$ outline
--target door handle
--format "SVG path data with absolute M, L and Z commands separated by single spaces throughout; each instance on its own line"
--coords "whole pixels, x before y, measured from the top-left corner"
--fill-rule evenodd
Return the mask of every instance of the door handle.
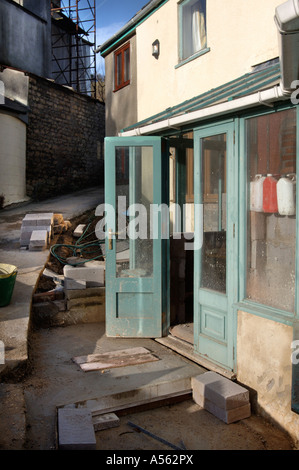
M 112 250 L 113 248 L 113 238 L 111 237 L 119 235 L 123 232 L 113 232 L 112 229 L 109 229 L 108 234 L 109 246 L 109 250 Z
M 113 248 L 113 241 L 112 237 L 118 234 L 114 232 L 113 233 L 112 229 L 109 229 L 108 238 L 109 251 L 110 250 L 114 249 Z

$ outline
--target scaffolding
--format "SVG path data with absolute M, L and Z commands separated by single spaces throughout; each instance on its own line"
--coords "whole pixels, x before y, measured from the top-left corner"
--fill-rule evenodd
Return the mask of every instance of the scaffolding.
M 55 82 L 72 88 L 78 92 L 89 95 L 96 98 L 96 7 L 96 0 L 52 0 L 51 5 L 52 27 L 52 77 Z

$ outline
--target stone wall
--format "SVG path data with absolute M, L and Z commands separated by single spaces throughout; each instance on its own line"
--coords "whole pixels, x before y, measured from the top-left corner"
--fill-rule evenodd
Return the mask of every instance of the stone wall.
M 28 104 L 30 109 L 27 136 L 27 170 L 26 174 L 27 188 L 27 195 L 35 199 L 41 199 L 89 187 L 103 184 L 105 121 L 105 105 L 87 96 L 79 94 L 66 87 L 55 84 L 51 81 L 29 74 L 29 95 Z

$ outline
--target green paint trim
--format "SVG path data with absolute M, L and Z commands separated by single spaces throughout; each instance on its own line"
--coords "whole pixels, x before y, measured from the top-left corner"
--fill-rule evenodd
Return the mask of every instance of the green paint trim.
M 205 48 L 201 50 L 189 57 L 180 61 L 174 68 L 176 69 L 179 68 L 184 65 L 196 59 L 201 56 L 206 54 L 206 53 L 210 52 L 210 48 L 208 47 Z
M 287 312 L 283 311 L 261 304 L 253 302 L 254 301 L 245 300 L 240 302 L 235 305 L 236 310 L 255 315 L 272 321 L 290 326 L 293 326 L 295 319 L 294 315 Z
M 145 119 L 125 128 L 121 132 L 128 131 L 147 124 L 153 124 L 160 121 L 160 120 L 169 118 L 179 113 L 186 112 L 207 107 L 230 97 L 232 99 L 236 97 L 235 93 L 242 92 L 244 89 L 244 94 L 251 94 L 251 87 L 254 87 L 254 90 L 259 89 L 263 86 L 267 86 L 275 81 L 279 81 L 280 75 L 280 67 L 278 63 L 274 65 L 261 71 L 253 73 L 248 73 L 238 78 L 218 87 L 183 102 Z
M 101 52 L 101 56 L 105 56 L 106 55 L 114 49 L 122 42 L 125 40 L 134 33 L 137 27 L 138 27 L 145 21 L 153 14 L 165 4 L 169 1 L 168 0 L 164 0 L 163 2 L 151 11 L 150 12 L 131 27 L 130 28 L 128 24 L 128 29 L 118 38 L 110 44 L 102 51 Z

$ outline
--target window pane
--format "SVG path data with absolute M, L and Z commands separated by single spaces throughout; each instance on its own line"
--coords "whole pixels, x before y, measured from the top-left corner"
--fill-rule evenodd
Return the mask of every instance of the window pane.
M 222 134 L 214 136 L 203 138 L 201 142 L 202 148 L 203 199 L 204 209 L 204 232 L 202 254 L 202 270 L 201 287 L 212 289 L 224 293 L 226 292 L 226 134 Z
M 117 81 L 116 86 L 120 86 L 122 83 L 122 55 L 123 54 L 119 53 L 116 58 L 116 78 Z
M 186 58 L 206 47 L 207 43 L 206 30 L 206 0 L 189 0 L 183 4 L 182 9 L 182 59 Z
M 296 223 L 295 193 L 296 189 L 296 110 L 289 110 L 247 120 L 246 126 L 248 163 L 248 186 L 249 190 L 248 207 L 247 277 L 247 297 L 253 300 L 269 306 L 292 312 L 294 308 L 295 290 L 295 257 Z
M 117 277 L 152 277 L 153 273 L 153 241 L 151 235 L 151 204 L 153 204 L 153 147 L 116 147 L 116 200 L 117 204 L 116 217 L 117 234 L 116 239 L 117 263 Z
M 124 82 L 127 82 L 130 78 L 130 50 L 128 47 L 124 52 Z

